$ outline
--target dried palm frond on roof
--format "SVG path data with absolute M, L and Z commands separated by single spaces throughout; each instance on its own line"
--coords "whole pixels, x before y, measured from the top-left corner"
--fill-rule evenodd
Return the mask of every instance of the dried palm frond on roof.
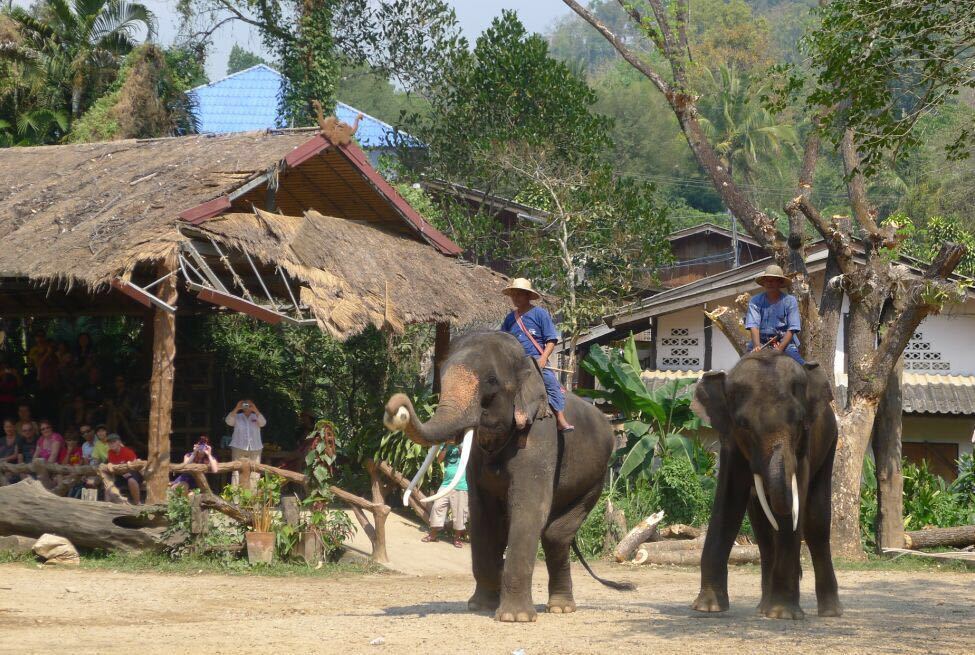
M 322 329 L 339 338 L 345 338 L 371 325 L 400 332 L 406 324 L 442 322 L 458 325 L 500 322 L 508 308 L 500 292 L 508 282 L 505 277 L 487 269 L 437 254 L 427 245 L 407 237 L 370 226 L 309 211 L 300 217 L 280 215 L 257 210 L 253 213 L 232 213 L 208 220 L 195 228 L 228 248 L 250 253 L 263 263 L 280 265 L 290 276 L 302 283 L 301 302 L 308 305 Z

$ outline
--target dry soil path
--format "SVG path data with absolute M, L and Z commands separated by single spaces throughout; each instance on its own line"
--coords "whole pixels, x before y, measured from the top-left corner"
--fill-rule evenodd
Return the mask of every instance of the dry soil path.
M 498 624 L 485 614 L 468 614 L 465 601 L 472 587 L 468 574 L 418 578 L 394 574 L 344 576 L 330 579 L 165 575 L 47 568 L 11 564 L 0 566 L 0 653 L 209 653 L 305 653 L 508 654 L 522 648 L 527 655 L 590 653 L 770 654 L 803 653 L 956 653 L 975 653 L 975 576 L 968 574 L 840 572 L 841 594 L 848 611 L 841 619 L 818 619 L 810 592 L 811 574 L 803 580 L 803 603 L 810 615 L 803 621 L 775 621 L 755 617 L 759 579 L 754 569 L 731 573 L 732 610 L 719 618 L 703 617 L 687 609 L 697 587 L 697 571 L 676 569 L 624 568 L 600 564 L 601 573 L 637 582 L 640 590 L 626 595 L 600 587 L 579 571 L 576 576 L 579 611 L 571 615 L 540 615 L 536 624 Z M 535 603 L 544 602 L 545 575 L 538 574 L 535 583 Z M 369 645 L 380 636 L 384 645 Z
M 385 565 L 388 569 L 407 575 L 419 576 L 455 574 L 462 575 L 471 572 L 470 544 L 464 544 L 463 548 L 455 548 L 450 541 L 445 540 L 429 543 L 420 541 L 427 533 L 426 528 L 415 522 L 396 514 L 391 514 L 387 517 L 386 526 L 387 550 L 391 561 Z M 357 529 L 352 539 L 344 544 L 350 549 L 367 557 L 371 554 L 371 544 L 368 538 L 352 518 Z

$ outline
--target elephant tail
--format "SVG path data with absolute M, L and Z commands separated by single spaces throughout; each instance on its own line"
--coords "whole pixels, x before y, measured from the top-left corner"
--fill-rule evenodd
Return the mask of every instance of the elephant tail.
M 597 581 L 603 585 L 619 591 L 631 591 L 636 590 L 636 586 L 629 582 L 617 582 L 604 579 L 595 574 L 585 559 L 580 550 L 574 538 L 571 545 L 573 551 L 588 573 Z

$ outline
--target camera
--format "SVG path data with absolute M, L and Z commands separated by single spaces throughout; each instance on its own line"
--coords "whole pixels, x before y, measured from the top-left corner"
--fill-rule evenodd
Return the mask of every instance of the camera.
M 250 408 L 250 406 L 251 406 L 249 402 L 245 402 L 243 403 L 242 404 L 242 408 Z

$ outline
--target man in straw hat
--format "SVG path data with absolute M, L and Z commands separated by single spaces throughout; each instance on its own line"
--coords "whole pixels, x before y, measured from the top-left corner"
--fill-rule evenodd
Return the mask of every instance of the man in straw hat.
M 754 279 L 765 290 L 750 299 L 745 325 L 751 335 L 749 351 L 773 348 L 790 356 L 800 364 L 805 363 L 798 351 L 799 342 L 797 336 L 801 329 L 800 315 L 797 301 L 795 297 L 782 290 L 790 285 L 790 280 L 778 265 L 770 265 Z
M 564 416 L 565 398 L 563 390 L 553 371 L 546 369 L 548 359 L 560 337 L 559 333 L 549 313 L 544 308 L 531 305 L 532 301 L 540 299 L 541 295 L 533 289 L 530 280 L 523 278 L 517 278 L 502 292 L 511 299 L 514 309 L 505 319 L 500 330 L 513 334 L 519 340 L 528 355 L 537 359 L 539 367 L 542 371 L 549 402 L 556 415 L 559 430 L 564 432 L 573 430 L 574 426 L 570 425 Z

